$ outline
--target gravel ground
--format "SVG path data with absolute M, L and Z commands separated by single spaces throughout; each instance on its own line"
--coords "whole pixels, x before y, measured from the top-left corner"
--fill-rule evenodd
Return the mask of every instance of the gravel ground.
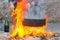
M 50 30 L 55 33 L 60 33 L 60 23 L 49 23 L 47 28 L 45 29 Z
M 49 23 L 47 28 L 46 29 L 46 30 L 50 30 L 55 33 L 60 33 L 60 23 Z M 6 38 L 8 37 L 6 35 L 9 33 L 5 33 L 3 30 L 3 26 L 4 27 L 2 23 L 0 23 L 0 40 L 10 40 Z M 27 39 L 32 40 L 36 40 L 36 39 L 41 40 L 38 38 L 34 39 L 36 38 L 34 38 L 30 39 L 32 38 L 28 39 L 30 38 L 26 39 L 29 40 Z M 55 40 L 56 38 L 55 39 L 53 38 L 49 40 Z M 58 39 L 60 40 L 60 38 Z M 11 25 L 11 24 L 10 23 L 10 25 Z M 1 28 L 2 28 L 2 29 L 1 30 Z

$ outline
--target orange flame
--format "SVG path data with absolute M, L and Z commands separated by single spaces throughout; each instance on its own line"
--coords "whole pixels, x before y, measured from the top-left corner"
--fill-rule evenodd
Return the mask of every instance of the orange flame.
M 46 36 L 46 34 L 49 36 L 53 35 L 52 34 L 52 32 L 46 32 L 45 29 L 48 23 L 48 17 L 46 15 L 46 25 L 44 25 L 41 27 L 32 27 L 28 26 L 30 27 L 26 26 L 23 26 L 22 23 L 24 19 L 23 14 L 26 8 L 25 4 L 27 3 L 25 1 L 27 0 L 22 0 L 21 2 L 17 2 L 17 6 L 15 12 L 13 9 L 12 15 L 11 15 L 13 20 L 12 27 L 12 34 L 9 34 L 10 37 L 14 38 L 15 36 L 19 36 L 17 37 L 22 38 L 27 35 L 31 35 L 36 37 L 37 36 L 42 36 L 42 35 Z M 16 26 L 15 28 L 14 26 L 15 22 L 14 24 L 15 21 L 16 23 L 15 27 Z

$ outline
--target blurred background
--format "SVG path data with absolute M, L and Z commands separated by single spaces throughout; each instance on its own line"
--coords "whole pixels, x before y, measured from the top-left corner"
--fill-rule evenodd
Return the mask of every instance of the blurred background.
M 49 19 L 49 23 L 47 29 L 48 30 L 49 29 L 53 31 L 54 32 L 59 32 L 60 28 L 59 25 L 60 27 L 60 0 L 43 0 L 38 3 L 42 5 L 41 3 L 44 3 L 42 7 L 45 5 L 47 6 L 46 13 L 47 15 L 48 13 Z M 11 10 L 9 8 L 9 4 L 8 0 L 0 0 L 0 30 L 3 31 L 4 30 L 4 26 L 3 23 L 4 25 L 5 16 L 8 15 L 8 19 L 11 24 L 12 19 L 11 21 Z M 42 10 L 42 9 L 41 8 L 41 10 Z

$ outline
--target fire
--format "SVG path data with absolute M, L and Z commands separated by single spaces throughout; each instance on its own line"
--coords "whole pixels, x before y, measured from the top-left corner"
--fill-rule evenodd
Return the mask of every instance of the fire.
M 22 23 L 24 19 L 23 14 L 25 11 L 26 7 L 25 6 L 26 2 L 25 1 L 27 0 L 22 0 L 21 2 L 17 2 L 17 6 L 15 12 L 14 9 L 11 16 L 12 16 L 14 22 L 13 21 L 12 26 L 12 34 L 9 34 L 9 36 L 13 38 L 17 36 L 18 38 L 22 38 L 28 35 L 31 36 L 35 36 L 33 37 L 40 36 L 44 36 L 42 35 L 47 36 L 45 35 L 51 36 L 52 34 L 52 32 L 46 32 L 45 29 L 48 23 L 48 17 L 46 15 L 46 25 L 41 26 L 43 27 L 38 26 L 40 27 L 33 27 L 27 26 L 23 26 Z M 15 21 L 16 23 L 16 25 L 14 27 L 15 22 L 14 24 Z

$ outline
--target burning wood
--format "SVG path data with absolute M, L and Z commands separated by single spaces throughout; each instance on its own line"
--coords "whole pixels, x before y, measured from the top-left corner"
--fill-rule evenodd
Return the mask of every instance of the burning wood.
M 15 19 L 16 25 L 16 27 L 14 27 L 13 23 L 12 26 L 12 34 L 9 34 L 9 37 L 16 39 L 23 38 L 28 35 L 34 37 L 40 36 L 41 38 L 45 38 L 47 35 L 49 37 L 53 35 L 52 32 L 46 32 L 45 29 L 47 27 L 48 21 L 48 17 L 46 15 L 46 25 L 41 26 L 43 27 L 38 26 L 40 27 L 36 27 L 32 26 L 34 27 L 28 26 L 23 26 L 22 22 L 24 21 L 23 13 L 25 12 L 26 6 L 25 8 L 26 4 L 25 6 L 26 2 L 25 1 L 27 0 L 23 0 L 19 2 L 17 2 L 17 6 L 15 11 L 12 12 L 12 18 L 14 19 L 13 22 Z M 17 37 L 19 38 L 14 38 Z

